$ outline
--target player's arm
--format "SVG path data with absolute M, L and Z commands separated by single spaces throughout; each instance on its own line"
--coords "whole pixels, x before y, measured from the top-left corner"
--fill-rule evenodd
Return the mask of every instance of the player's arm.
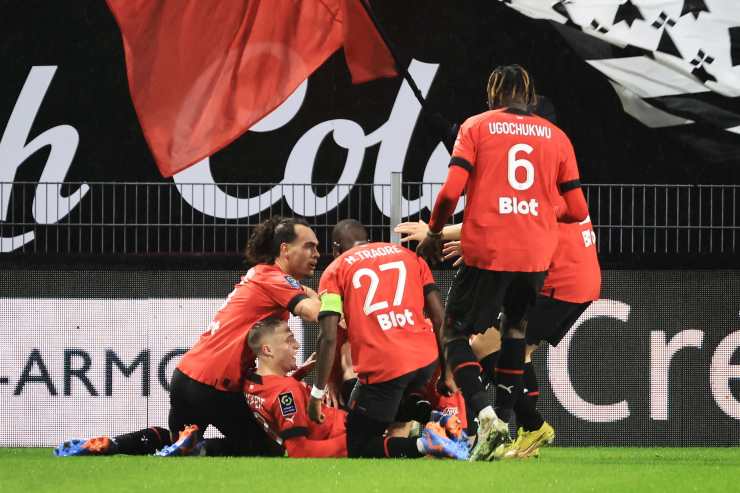
M 429 223 L 429 231 L 433 234 L 437 234 L 441 233 L 444 226 L 447 221 L 452 215 L 469 178 L 472 167 L 468 162 L 461 158 L 457 158 L 453 157 L 449 167 L 447 179 L 437 196 Z
M 342 434 L 335 437 L 323 440 L 311 440 L 304 436 L 295 437 L 283 441 L 289 457 L 298 458 L 347 457 L 346 434 Z
M 448 173 L 448 178 L 437 196 L 430 221 L 429 226 L 429 230 L 424 238 L 418 245 L 416 250 L 417 254 L 421 256 L 432 264 L 436 264 L 443 261 L 442 249 L 443 237 L 441 232 L 445 223 L 453 213 L 459 199 L 467 183 L 469 172 L 465 169 L 459 166 L 451 166 Z
M 318 343 L 316 370 L 317 374 L 314 386 L 311 392 L 311 398 L 309 404 L 309 418 L 318 423 L 323 422 L 324 416 L 321 410 L 321 405 L 325 390 L 334 361 L 335 355 L 338 325 L 342 312 L 342 300 L 340 295 L 336 293 L 324 292 L 321 296 L 321 309 L 318 317 L 319 319 L 320 333 Z
M 438 346 L 438 351 L 440 363 L 444 365 L 443 347 L 444 349 L 442 330 L 444 319 L 444 307 L 439 290 L 435 282 L 428 264 L 422 259 L 418 257 L 419 271 L 423 287 L 424 297 L 424 309 L 428 318 L 431 320 Z
M 559 222 L 568 223 L 576 223 L 585 220 L 589 213 L 587 204 L 579 180 L 567 182 L 560 185 L 561 194 L 565 201 L 566 207 L 556 211 Z
M 421 241 L 424 239 L 429 228 L 428 224 L 422 220 L 415 222 L 406 222 L 398 224 L 394 229 L 394 232 L 403 235 L 400 240 L 401 243 L 407 243 L 411 241 Z M 442 239 L 448 241 L 459 240 L 461 237 L 462 223 L 458 224 L 444 226 L 442 230 Z
M 425 310 L 427 314 L 432 322 L 434 332 L 437 339 L 440 363 L 444 364 L 443 350 L 444 346 L 442 337 L 442 328 L 444 317 L 444 308 L 439 289 L 434 285 L 427 285 L 425 288 Z
M 298 316 L 304 320 L 311 322 L 317 322 L 321 304 L 318 295 L 314 290 L 307 286 L 302 286 L 302 287 L 306 296 L 297 303 L 292 311 L 294 315 Z
M 424 239 L 417 247 L 416 253 L 433 263 L 437 263 L 443 261 L 442 248 L 442 238 L 441 231 L 447 221 L 454 212 L 456 205 L 466 186 L 476 159 L 476 146 L 471 134 L 471 128 L 464 123 L 460 130 L 454 147 L 446 181 L 437 196 L 429 224 L 429 231 Z
M 569 139 L 563 133 L 563 139 L 561 149 L 562 154 L 558 172 L 558 191 L 565 201 L 566 206 L 564 210 L 556 211 L 558 221 L 566 223 L 571 223 L 583 221 L 588 215 L 588 207 L 582 189 L 574 150 Z

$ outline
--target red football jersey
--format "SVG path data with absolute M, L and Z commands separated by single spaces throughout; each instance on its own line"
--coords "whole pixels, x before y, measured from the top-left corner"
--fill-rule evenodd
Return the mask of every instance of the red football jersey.
M 246 343 L 247 335 L 254 323 L 269 317 L 274 317 L 287 320 L 291 311 L 307 296 L 300 283 L 285 273 L 275 265 L 260 264 L 249 270 L 235 287 L 217 313 L 207 329 L 192 348 L 183 357 L 178 365 L 178 369 L 193 379 L 221 390 L 230 391 L 240 391 L 242 386 L 241 380 L 245 370 L 255 367 L 255 356 Z
M 542 291 L 543 295 L 550 296 L 556 299 L 572 303 L 583 303 L 598 299 L 600 294 L 601 272 L 596 250 L 596 237 L 589 217 L 582 222 L 569 224 L 559 223 L 559 242 L 554 254 Z
M 579 179 L 574 151 L 570 141 L 563 131 L 543 118 L 513 110 L 499 109 L 476 115 L 465 121 L 461 127 L 454 147 L 451 164 L 458 164 L 469 170 L 470 174 L 467 184 L 467 196 L 461 237 L 466 264 L 483 269 L 499 271 L 539 272 L 547 270 L 557 243 L 557 222 L 553 204 L 560 194 L 558 186 Z
M 465 402 L 461 391 L 457 391 L 450 396 L 441 395 L 437 390 L 437 381 L 440 376 L 440 369 L 438 366 L 434 375 L 424 389 L 425 396 L 435 410 L 449 416 L 456 415 L 460 418 L 461 422 L 463 428 L 467 428 L 467 415 Z
M 302 436 L 312 440 L 326 440 L 346 433 L 345 421 L 347 413 L 343 410 L 322 405 L 322 411 L 326 419 L 319 425 L 308 418 L 308 403 L 310 399 L 310 390 L 304 383 L 288 376 L 267 375 L 261 376 L 255 373 L 250 373 L 246 378 L 244 385 L 244 390 L 248 404 L 257 417 L 266 427 L 266 432 L 279 443 L 286 439 Z
M 324 272 L 320 281 L 319 293 L 323 296 L 328 293 L 340 295 L 347 329 L 354 369 L 362 383 L 377 383 L 390 380 L 432 363 L 437 357 L 437 343 L 432 327 L 424 315 L 425 299 L 425 290 L 434 287 L 434 280 L 426 262 L 409 249 L 390 243 L 369 243 L 352 248 L 335 259 Z

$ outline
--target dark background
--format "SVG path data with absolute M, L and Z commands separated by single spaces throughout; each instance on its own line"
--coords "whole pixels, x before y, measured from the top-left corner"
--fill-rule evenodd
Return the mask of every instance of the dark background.
M 607 80 L 577 56 L 550 24 L 529 19 L 493 0 L 373 1 L 377 16 L 402 59 L 441 64 L 428 96 L 428 107 L 457 122 L 485 109 L 485 82 L 493 66 L 518 62 L 530 69 L 540 93 L 546 94 L 556 108 L 559 125 L 572 137 L 584 183 L 731 184 L 740 183 L 740 136 L 695 125 L 678 128 L 649 129 L 626 114 Z M 172 181 L 161 177 L 146 145 L 128 92 L 121 36 L 104 0 L 53 2 L 42 0 L 0 0 L 0 74 L 0 126 L 4 127 L 32 66 L 58 66 L 30 133 L 29 140 L 55 125 L 70 124 L 78 130 L 81 139 L 66 182 L 154 182 L 166 186 Z M 143 263 L 165 267 L 173 262 L 205 266 L 235 267 L 251 225 L 271 214 L 290 213 L 283 201 L 262 215 L 236 221 L 217 220 L 194 211 L 175 194 L 160 213 L 141 206 L 131 187 L 126 208 L 120 202 L 126 191 L 117 190 L 119 204 L 112 204 L 112 185 L 98 185 L 66 219 L 49 226 L 35 225 L 30 205 L 49 150 L 41 149 L 18 168 L 15 182 L 29 181 L 29 186 L 14 185 L 9 216 L 18 221 L 16 225 L 0 222 L 0 235 L 10 236 L 34 229 L 37 239 L 18 252 L 3 255 L 0 263 Z M 312 75 L 301 112 L 283 128 L 267 133 L 247 133 L 210 159 L 216 182 L 249 184 L 281 181 L 291 147 L 310 128 L 328 119 L 345 118 L 358 122 L 368 134 L 386 121 L 401 84 L 400 77 L 353 86 L 341 50 Z M 736 267 L 735 234 L 728 229 L 707 231 L 701 242 L 716 234 L 715 244 L 731 244 L 733 249 L 698 255 L 700 235 L 676 228 L 668 233 L 687 237 L 679 252 L 663 252 L 664 246 L 674 244 L 673 236 L 649 244 L 647 253 L 626 252 L 613 254 L 610 241 L 615 228 L 625 226 L 632 209 L 605 196 L 598 199 L 612 212 L 597 218 L 596 196 L 589 200 L 604 267 L 629 268 Z M 389 221 L 371 206 L 357 213 L 357 203 L 373 203 L 366 189 L 352 192 L 353 205 L 346 202 L 323 217 L 310 218 L 324 244 L 333 223 L 351 215 L 373 226 L 373 239 L 388 240 Z M 633 205 L 656 215 L 655 224 L 677 224 L 672 215 L 693 215 L 689 223 L 709 225 L 711 212 L 734 223 L 739 202 L 729 196 L 697 212 L 696 203 L 678 199 L 681 211 L 638 201 Z M 428 158 L 441 139 L 426 121 L 420 117 L 409 147 L 403 174 L 404 181 L 421 181 Z M 336 183 L 345 160 L 344 150 L 329 140 L 319 149 L 313 182 Z M 378 145 L 367 150 L 358 183 L 372 183 Z M 256 195 L 260 191 L 246 187 L 228 192 L 242 197 Z M 213 226 L 200 228 L 178 227 L 179 221 Z M 117 224 L 96 229 L 87 225 L 112 222 L 115 216 Z M 169 221 L 178 223 L 168 229 L 156 225 Z M 660 197 L 664 189 L 646 190 Z M 68 185 L 63 193 L 70 193 L 78 185 Z M 155 225 L 148 228 L 128 223 Z M 127 224 L 119 219 L 127 213 Z M 405 198 L 415 198 L 413 190 Z
M 456 122 L 484 109 L 484 86 L 489 71 L 498 64 L 520 63 L 531 71 L 540 93 L 547 95 L 556 107 L 560 126 L 572 137 L 585 183 L 739 183 L 740 136 L 695 125 L 683 128 L 649 129 L 622 112 L 618 98 L 605 78 L 578 57 L 548 23 L 528 19 L 493 0 L 428 1 L 414 0 L 375 0 L 372 5 L 402 58 L 442 64 L 429 94 L 429 106 Z M 138 125 L 127 88 L 121 41 L 115 21 L 103 0 L 77 0 L 73 2 L 51 2 L 43 0 L 2 0 L 0 59 L 0 121 L 8 117 L 30 68 L 34 65 L 59 65 L 32 131 L 32 137 L 48 127 L 68 122 L 80 131 L 80 147 L 67 179 L 71 181 L 161 181 Z M 352 86 L 340 51 L 312 76 L 304 108 L 289 125 L 269 134 L 246 134 L 211 160 L 218 181 L 267 182 L 280 180 L 290 147 L 280 143 L 293 142 L 310 127 L 329 118 L 351 117 L 369 132 L 385 121 L 400 84 L 399 78 Z M 426 160 L 439 139 L 430 135 L 424 123 L 418 124 L 406 165 L 404 179 L 420 181 Z M 344 157 L 333 145 L 319 156 L 325 164 L 314 181 L 335 182 Z M 16 180 L 36 181 L 46 157 L 40 151 L 21 167 Z M 372 168 L 367 164 L 360 181 L 372 181 Z M 365 163 L 374 162 L 374 152 L 369 152 Z

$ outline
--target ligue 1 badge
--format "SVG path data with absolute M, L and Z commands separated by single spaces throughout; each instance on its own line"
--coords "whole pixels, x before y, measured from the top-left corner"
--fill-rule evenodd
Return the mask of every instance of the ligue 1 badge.
M 296 289 L 300 289 L 301 287 L 300 283 L 294 278 L 293 277 L 289 275 L 285 275 L 284 277 L 290 286 Z
M 278 400 L 280 404 L 281 412 L 283 416 L 289 416 L 295 414 L 297 410 L 294 398 L 291 392 L 286 392 L 278 395 Z

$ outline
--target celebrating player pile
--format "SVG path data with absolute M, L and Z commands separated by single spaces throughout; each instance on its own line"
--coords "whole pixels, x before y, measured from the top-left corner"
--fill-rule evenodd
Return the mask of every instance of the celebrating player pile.
M 418 457 L 429 455 L 459 459 L 486 460 L 531 456 L 554 438 L 554 431 L 536 411 L 535 401 L 522 396 L 524 377 L 531 397 L 536 397 L 536 375 L 526 361 L 541 339 L 556 345 L 576 319 L 598 295 L 599 271 L 594 249 L 578 255 L 581 239 L 586 250 L 594 243 L 573 149 L 568 137 L 556 126 L 528 111 L 537 98 L 527 71 L 517 65 L 495 68 L 488 81 L 489 111 L 469 118 L 461 127 L 453 152 L 447 179 L 437 198 L 428 228 L 422 223 L 400 225 L 398 231 L 411 235 L 426 230 L 416 253 L 392 243 L 370 243 L 366 229 L 354 219 L 339 221 L 332 233 L 334 260 L 321 277 L 318 295 L 295 280 L 311 276 L 318 257 L 316 237 L 306 223 L 296 220 L 271 219 L 257 227 L 249 242 L 249 259 L 254 266 L 232 292 L 206 332 L 181 361 L 172 379 L 170 434 L 183 433 L 173 445 L 166 430 L 150 429 L 119 437 L 67 442 L 57 449 L 58 456 L 119 452 L 150 453 L 154 444 L 163 447 L 158 455 L 271 455 L 284 450 L 291 457 Z M 285 320 L 289 312 L 320 324 L 316 382 L 312 390 L 288 374 L 294 369 L 298 345 Z M 337 336 L 342 316 L 357 381 L 345 411 L 328 407 L 324 401 L 337 350 Z M 459 419 L 433 413 L 425 397 L 438 364 L 441 371 L 438 388 L 444 395 L 451 375 L 466 401 L 438 399 L 464 411 L 465 402 L 479 423 L 477 441 L 471 452 Z M 426 261 L 439 262 L 444 254 L 464 256 L 449 293 L 446 312 Z M 445 239 L 461 239 L 442 250 L 442 229 L 466 186 L 468 193 L 463 225 L 445 228 Z M 426 424 L 418 438 L 391 433 L 392 425 L 413 420 Z M 480 359 L 486 369 L 484 376 L 496 380 L 495 410 L 483 389 Z M 202 433 L 212 423 L 226 438 L 202 446 Z M 509 440 L 508 424 L 515 415 L 521 428 L 516 443 Z M 501 337 L 490 332 L 470 343 L 471 335 L 483 333 L 496 326 Z M 582 223 L 570 228 L 557 223 Z M 548 268 L 552 273 L 543 289 Z

